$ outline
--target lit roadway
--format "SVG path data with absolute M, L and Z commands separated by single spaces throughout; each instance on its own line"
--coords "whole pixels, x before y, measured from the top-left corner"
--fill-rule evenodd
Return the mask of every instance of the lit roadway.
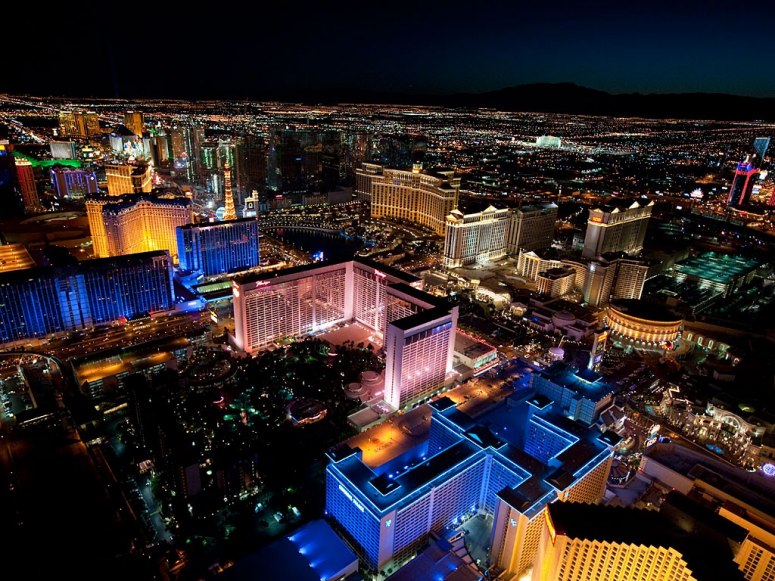
M 120 326 L 99 328 L 91 332 L 84 333 L 82 337 L 75 333 L 69 338 L 52 339 L 48 343 L 33 347 L 33 349 L 43 351 L 56 356 L 63 360 L 97 354 L 101 352 L 128 348 L 152 341 L 182 336 L 201 328 L 207 323 L 207 312 L 190 314 L 167 316 L 154 319 L 145 319 L 132 321 Z

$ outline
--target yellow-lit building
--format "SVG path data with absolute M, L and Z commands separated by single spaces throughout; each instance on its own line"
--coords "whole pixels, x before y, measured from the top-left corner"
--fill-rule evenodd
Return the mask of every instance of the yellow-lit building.
M 35 263 L 24 245 L 20 244 L 9 244 L 5 245 L 0 245 L 0 272 L 6 272 L 16 270 L 21 270 L 34 267 Z
M 743 577 L 733 558 L 746 534 L 745 530 L 729 522 L 678 493 L 672 493 L 660 511 L 573 503 L 555 503 L 548 506 L 543 518 L 539 549 L 536 554 L 530 581 L 721 581 L 742 581 Z
M 143 164 L 138 165 L 124 164 L 106 164 L 105 168 L 109 195 L 114 196 L 136 193 L 150 193 L 153 187 L 151 167 Z
M 138 111 L 127 111 L 124 116 L 124 125 L 137 136 L 142 137 L 145 128 L 144 123 L 144 117 L 142 112 Z
M 154 196 L 141 194 L 116 197 L 100 197 L 87 200 L 86 204 L 87 214 L 91 232 L 95 256 L 100 257 L 114 256 L 159 250 L 167 250 L 172 258 L 174 263 L 178 262 L 176 227 L 193 223 L 193 211 L 191 200 L 185 197 L 167 196 Z
M 655 305 L 636 300 L 623 299 L 614 301 L 610 304 L 606 312 L 606 322 L 614 337 L 647 345 L 662 347 L 665 343 L 674 341 L 678 338 L 684 321 L 678 316 Z
M 492 539 L 491 560 L 497 567 L 514 574 L 519 578 L 531 570 L 541 544 L 542 532 L 545 525 L 547 505 L 542 503 L 532 505 L 518 496 L 503 493 L 501 497 L 510 510 L 498 512 L 493 526 Z M 575 482 L 569 482 L 567 473 L 556 475 L 556 479 L 552 481 L 545 502 L 563 501 L 581 503 L 598 503 L 603 499 L 606 483 L 613 459 L 611 455 L 589 472 Z M 543 484 L 536 482 L 536 486 Z
M 357 188 L 361 190 L 367 186 L 371 188 L 371 208 L 372 218 L 391 218 L 402 219 L 431 228 L 437 235 L 444 236 L 446 227 L 446 217 L 456 208 L 460 186 L 460 178 L 454 176 L 454 172 L 448 171 L 431 174 L 403 170 L 385 169 L 369 164 L 368 171 L 360 170 L 356 177 Z
M 67 137 L 86 138 L 101 136 L 101 132 L 99 124 L 99 118 L 96 112 L 72 111 L 60 111 L 59 116 L 60 135 Z
M 539 272 L 536 279 L 537 287 L 536 291 L 540 294 L 547 295 L 553 298 L 557 297 L 561 297 L 569 293 L 573 290 L 576 278 L 576 271 L 570 267 L 563 266 Z

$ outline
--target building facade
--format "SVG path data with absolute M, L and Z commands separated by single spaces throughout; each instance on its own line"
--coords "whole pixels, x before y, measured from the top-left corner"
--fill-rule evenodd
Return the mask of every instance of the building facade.
M 634 202 L 628 207 L 614 207 L 594 208 L 589 211 L 587 227 L 582 254 L 583 258 L 594 258 L 610 252 L 622 252 L 632 255 L 642 250 L 650 216 L 653 208 L 653 202 L 644 205 Z
M 206 277 L 249 269 L 259 265 L 259 233 L 258 222 L 254 219 L 244 219 L 217 223 L 190 224 L 177 227 L 177 250 L 180 270 L 200 273 Z
M 28 160 L 16 158 L 15 163 L 17 178 L 25 209 L 28 212 L 35 211 L 40 208 L 40 203 L 37 191 L 33 166 Z
M 382 174 L 370 175 L 372 219 L 391 218 L 407 220 L 432 229 L 437 235 L 445 236 L 446 218 L 457 205 L 461 179 L 454 177 L 454 172 L 440 172 L 433 175 L 412 171 L 383 169 Z M 356 187 L 365 187 L 367 176 L 362 175 L 360 185 L 356 176 Z
M 59 118 L 60 135 L 67 137 L 72 137 L 86 139 L 100 136 L 101 132 L 99 124 L 99 118 L 96 112 L 72 111 L 60 111 Z
M 485 211 L 465 215 L 457 209 L 452 211 L 446 218 L 446 229 L 444 245 L 444 267 L 453 268 L 476 263 L 483 264 L 504 257 L 506 250 L 506 233 L 509 220 L 509 213 L 507 209 L 498 210 L 490 205 Z
M 51 180 L 58 197 L 63 198 L 82 198 L 87 195 L 96 194 L 99 192 L 96 174 L 92 171 L 88 171 L 75 169 L 57 168 L 52 168 L 50 171 Z
M 583 499 L 588 502 L 597 502 L 602 498 L 612 457 L 611 444 L 596 430 L 586 428 L 554 413 L 551 400 L 528 394 L 494 403 L 474 419 L 459 411 L 452 400 L 445 397 L 431 402 L 431 425 L 427 438 L 403 454 L 378 466 L 366 466 L 360 449 L 343 446 L 331 452 L 326 477 L 326 511 L 345 531 L 369 569 L 384 571 L 409 560 L 431 534 L 458 525 L 463 518 L 477 514 L 489 515 L 493 520 L 490 547 L 490 561 L 511 576 L 523 574 L 532 564 L 537 549 L 546 505 L 552 501 Z
M 645 349 L 648 345 L 660 349 L 666 344 L 672 343 L 679 337 L 683 324 L 682 318 L 663 308 L 636 300 L 622 300 L 611 302 L 606 312 L 606 323 L 610 329 L 613 336 L 617 338 L 643 344 Z
M 547 248 L 552 244 L 555 224 L 557 220 L 558 206 L 552 203 L 541 204 L 526 206 L 512 210 L 506 237 L 506 249 L 509 254 L 517 254 L 522 250 L 529 251 Z
M 233 283 L 235 330 L 235 343 L 238 348 L 252 354 L 286 337 L 297 337 L 320 331 L 340 323 L 359 322 L 374 330 L 376 336 L 383 339 L 386 355 L 385 401 L 397 410 L 425 398 L 443 388 L 452 369 L 457 308 L 419 289 L 423 282 L 415 277 L 370 261 L 360 260 L 323 263 L 237 278 Z
M 172 264 L 167 252 L 149 252 L 127 256 L 86 261 L 67 267 L 48 267 L 14 271 L 0 274 L 0 342 L 7 342 L 104 324 L 120 319 L 146 315 L 151 312 L 169 310 L 175 306 L 172 282 Z
M 137 136 L 141 137 L 145 131 L 145 125 L 143 112 L 138 111 L 127 111 L 124 116 L 124 125 Z
M 362 163 L 360 167 L 356 169 L 355 176 L 355 183 L 354 192 L 358 200 L 371 201 L 372 195 L 372 184 L 376 181 L 380 180 L 384 169 L 382 165 L 369 163 Z
M 95 197 L 87 200 L 86 207 L 95 256 L 100 257 L 116 256 L 158 250 L 165 250 L 170 253 L 174 262 L 178 262 L 176 228 L 193 222 L 193 212 L 191 200 L 186 197 L 142 195 L 108 196 Z
M 580 581 L 601 580 L 654 581 L 714 581 L 718 579 L 742 581 L 743 577 L 734 565 L 732 547 L 738 545 L 745 532 L 739 527 L 730 527 L 730 523 L 699 523 L 695 513 L 703 508 L 679 508 L 687 512 L 671 518 L 672 506 L 664 505 L 660 512 L 648 510 L 569 503 L 556 503 L 549 506 L 542 526 L 540 546 L 532 572 L 531 581 Z M 714 525 L 721 525 L 721 530 L 707 530 Z M 720 520 L 712 513 L 706 516 Z
M 728 207 L 738 207 L 746 205 L 750 199 L 750 196 L 754 186 L 755 178 L 759 173 L 759 170 L 746 160 L 738 164 L 729 191 L 727 202 Z
M 108 194 L 112 196 L 117 196 L 127 194 L 150 193 L 152 189 L 152 175 L 150 166 L 142 164 L 138 165 L 122 164 L 106 164 L 105 168 L 107 181 Z
M 536 278 L 537 287 L 536 292 L 553 298 L 560 297 L 570 293 L 575 288 L 576 272 L 573 268 L 563 266 L 539 272 Z

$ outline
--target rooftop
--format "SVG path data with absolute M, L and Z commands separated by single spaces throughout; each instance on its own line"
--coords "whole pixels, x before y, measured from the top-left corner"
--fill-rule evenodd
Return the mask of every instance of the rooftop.
M 723 579 L 728 580 L 743 579 L 742 573 L 736 567 L 729 545 L 699 533 L 692 525 L 682 522 L 662 512 L 649 510 L 566 502 L 557 502 L 549 505 L 548 509 L 551 520 L 558 535 L 564 535 L 570 538 L 628 544 L 639 546 L 672 548 L 679 552 L 697 581 Z M 697 518 L 703 507 L 689 508 L 680 500 L 679 512 Z M 736 541 L 740 542 L 739 531 L 728 528 Z
M 357 557 L 324 520 L 315 520 L 301 527 L 291 534 L 264 547 L 255 553 L 237 562 L 234 567 L 223 574 L 224 581 L 245 581 L 259 579 L 291 579 L 295 581 L 325 581 L 338 578 L 357 569 Z
M 27 269 L 35 266 L 35 263 L 24 245 L 20 244 L 8 244 L 4 245 L 0 245 L 0 272 L 5 272 L 9 271 Z
M 292 267 L 270 272 L 257 273 L 247 274 L 236 278 L 237 283 L 241 285 L 259 281 L 270 280 L 277 278 L 306 272 L 329 266 L 342 265 L 351 262 L 375 269 L 408 284 L 415 283 L 421 280 L 413 275 L 409 274 L 397 269 L 374 261 L 369 259 L 359 257 L 355 259 L 335 260 L 324 261 L 311 264 Z
M 431 403 L 431 431 L 448 429 L 458 437 L 447 447 L 435 453 L 428 449 L 431 438 L 427 437 L 403 454 L 371 469 L 364 463 L 360 449 L 329 452 L 332 463 L 328 468 L 339 472 L 354 485 L 360 502 L 370 504 L 376 513 L 384 513 L 397 503 L 408 501 L 423 494 L 441 478 L 448 479 L 450 471 L 461 470 L 490 455 L 510 472 L 507 487 L 499 496 L 523 512 L 537 512 L 546 501 L 610 456 L 610 442 L 601 438 L 601 433 L 564 417 L 547 401 L 536 399 L 535 394 L 530 393 L 494 402 L 474 418 L 461 411 L 450 398 L 444 397 Z M 551 431 L 557 446 L 541 460 L 531 455 L 531 431 Z
M 722 284 L 728 284 L 734 279 L 745 275 L 761 266 L 761 262 L 755 259 L 736 255 L 724 254 L 716 252 L 707 252 L 690 258 L 674 266 L 675 271 L 690 276 Z
M 603 377 L 591 370 L 585 368 L 579 371 L 562 361 L 556 361 L 549 367 L 533 375 L 534 379 L 538 377 L 544 378 L 554 384 L 570 390 L 594 401 L 598 401 L 615 390 L 614 386 L 607 383 Z

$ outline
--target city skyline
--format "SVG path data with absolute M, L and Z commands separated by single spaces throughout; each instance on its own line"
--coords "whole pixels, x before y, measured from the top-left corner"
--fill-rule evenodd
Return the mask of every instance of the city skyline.
M 21 97 L 0 94 L 0 412 L 0 528 L 10 556 L 4 563 L 9 580 L 62 576 L 139 581 L 290 579 L 302 581 L 519 580 L 770 581 L 775 573 L 775 374 L 775 173 L 770 145 L 775 125 L 738 106 L 748 120 L 698 119 L 702 106 L 689 101 L 691 118 L 628 117 L 614 101 L 598 101 L 600 115 L 413 105 Z M 149 79 L 161 69 L 136 66 L 137 75 Z

